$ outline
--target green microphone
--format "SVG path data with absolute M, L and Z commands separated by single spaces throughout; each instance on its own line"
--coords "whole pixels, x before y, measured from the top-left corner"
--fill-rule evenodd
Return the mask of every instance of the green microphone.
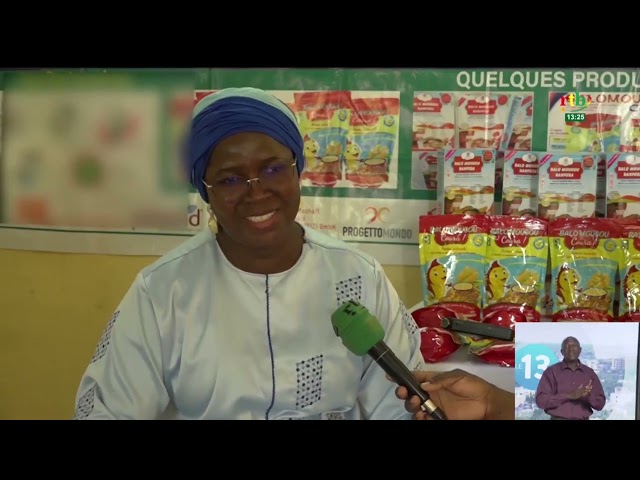
M 357 356 L 369 355 L 379 364 L 384 371 L 400 385 L 406 387 L 410 396 L 414 395 L 419 397 L 421 402 L 420 408 L 436 420 L 446 420 L 444 413 L 433 403 L 428 394 L 421 389 L 419 383 L 411 371 L 397 357 L 384 342 L 385 333 L 377 318 L 368 311 L 366 307 L 355 301 L 349 300 L 341 305 L 331 316 L 332 323 L 335 334 L 340 337 L 344 346 Z

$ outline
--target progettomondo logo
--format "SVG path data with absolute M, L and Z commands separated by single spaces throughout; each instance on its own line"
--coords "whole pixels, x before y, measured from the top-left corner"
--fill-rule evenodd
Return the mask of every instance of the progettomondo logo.
M 369 223 L 375 223 L 377 222 L 386 223 L 386 217 L 390 212 L 389 208 L 385 207 L 378 208 L 374 207 L 367 207 L 366 212 L 366 217 Z
M 570 93 L 560 98 L 560 111 L 568 113 L 574 113 L 579 112 L 583 110 L 589 106 L 593 102 L 591 95 L 584 95 L 577 92 L 573 92 L 575 93 Z

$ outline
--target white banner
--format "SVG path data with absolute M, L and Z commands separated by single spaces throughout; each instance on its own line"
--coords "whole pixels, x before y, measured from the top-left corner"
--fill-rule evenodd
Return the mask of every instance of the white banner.
M 338 198 L 302 197 L 298 222 L 345 241 L 373 256 L 384 265 L 419 265 L 418 250 L 418 217 L 428 211 L 432 202 L 421 200 L 377 200 Z M 24 225 L 0 225 L 0 248 L 22 250 L 119 255 L 145 255 L 160 256 L 177 246 L 196 232 L 207 227 L 208 213 L 194 193 L 191 197 L 193 202 L 187 213 L 187 229 L 183 232 L 136 231 L 86 229 L 58 227 L 52 228 Z
M 419 265 L 418 246 L 418 218 L 432 207 L 430 201 L 416 200 L 356 199 L 342 198 L 303 197 L 298 219 L 303 224 L 343 240 L 376 258 L 382 265 Z M 38 226 L 0 224 L 0 248 L 25 250 L 76 253 L 160 256 L 179 245 L 196 232 L 207 228 L 208 214 L 197 194 L 191 194 L 191 206 L 187 210 L 187 228 L 182 232 L 171 232 L 69 228 L 61 227 L 50 228 Z

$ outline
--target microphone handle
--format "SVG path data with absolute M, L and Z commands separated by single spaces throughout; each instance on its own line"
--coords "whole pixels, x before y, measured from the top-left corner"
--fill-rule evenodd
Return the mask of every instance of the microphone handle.
M 419 383 L 412 372 L 408 369 L 404 363 L 400 361 L 389 347 L 384 342 L 380 341 L 371 348 L 368 353 L 383 369 L 389 376 L 395 380 L 398 384 L 408 389 L 409 396 L 416 395 L 420 400 L 421 404 L 420 408 L 431 416 L 436 420 L 446 420 L 444 413 L 438 408 L 425 391 L 421 389 Z

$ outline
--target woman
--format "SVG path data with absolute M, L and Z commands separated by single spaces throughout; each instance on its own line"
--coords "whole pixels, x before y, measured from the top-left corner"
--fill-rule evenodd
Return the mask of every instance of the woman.
M 190 180 L 210 208 L 213 227 L 194 236 L 140 272 L 115 313 L 79 386 L 75 418 L 104 419 L 401 419 L 411 419 L 381 368 L 368 357 L 357 357 L 347 350 L 333 331 L 330 315 L 347 299 L 357 299 L 378 317 L 386 332 L 385 341 L 410 368 L 419 369 L 423 364 L 419 348 L 421 335 L 377 261 L 340 241 L 295 222 L 300 202 L 300 174 L 304 167 L 302 136 L 292 112 L 282 102 L 263 91 L 250 88 L 232 88 L 208 96 L 195 107 L 191 132 L 187 168 Z

